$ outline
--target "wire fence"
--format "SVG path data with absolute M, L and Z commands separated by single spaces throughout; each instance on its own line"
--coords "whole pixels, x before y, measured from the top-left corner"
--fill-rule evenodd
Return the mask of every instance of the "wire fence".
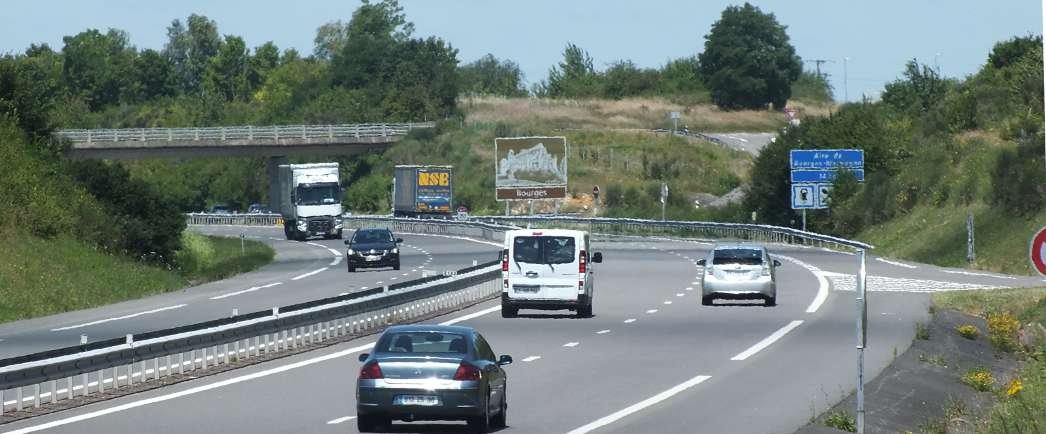
M 67 129 L 56 131 L 56 136 L 70 141 L 75 144 L 88 144 L 106 142 L 190 141 L 211 140 L 262 140 L 323 139 L 381 137 L 406 135 L 411 129 L 435 127 L 435 122 L 419 123 L 367 124 L 308 125 L 254 126 L 206 127 L 198 128 L 143 128 L 121 129 Z

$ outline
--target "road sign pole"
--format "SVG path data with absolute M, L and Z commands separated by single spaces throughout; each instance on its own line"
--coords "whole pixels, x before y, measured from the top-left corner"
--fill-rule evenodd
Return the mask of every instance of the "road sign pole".
M 805 232 L 807 229 L 807 211 L 804 207 L 804 209 L 802 209 L 802 230 Z
M 967 220 L 967 242 L 968 246 L 967 253 L 967 262 L 973 262 L 975 258 L 974 247 L 974 223 L 973 216 L 972 212 L 968 213 Z
M 859 434 L 864 434 L 864 418 L 865 414 L 864 399 L 864 352 L 867 340 L 867 313 L 866 290 L 866 259 L 865 250 L 861 249 L 858 253 L 859 261 L 859 269 L 857 277 L 857 297 L 856 301 L 857 307 L 857 331 L 858 367 L 856 399 L 856 432 Z

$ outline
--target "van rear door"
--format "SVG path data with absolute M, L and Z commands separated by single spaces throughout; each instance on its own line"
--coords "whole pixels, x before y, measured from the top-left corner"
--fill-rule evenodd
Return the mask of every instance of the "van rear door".
M 510 251 L 509 277 L 510 283 L 509 298 L 534 299 L 577 300 L 577 295 L 579 266 L 578 261 L 579 249 L 578 240 L 572 235 L 544 235 L 539 232 L 514 236 Z

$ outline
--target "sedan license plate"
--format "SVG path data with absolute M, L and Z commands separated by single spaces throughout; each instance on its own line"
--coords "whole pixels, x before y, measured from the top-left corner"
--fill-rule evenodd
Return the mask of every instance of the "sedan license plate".
M 539 286 L 535 285 L 514 285 L 513 288 L 515 292 L 520 293 L 535 293 L 539 291 Z
M 379 256 L 368 256 L 364 259 L 367 261 L 378 261 L 382 258 Z
M 441 405 L 440 399 L 438 396 L 424 395 L 398 395 L 394 397 L 393 405 L 410 406 L 437 406 Z

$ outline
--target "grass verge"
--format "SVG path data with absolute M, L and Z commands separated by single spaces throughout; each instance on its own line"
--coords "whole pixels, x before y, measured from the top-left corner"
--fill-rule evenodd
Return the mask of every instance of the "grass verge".
M 856 238 L 876 246 L 876 254 L 943 266 L 960 267 L 971 266 L 978 269 L 1012 274 L 1029 275 L 1033 273 L 1028 257 L 1029 240 L 1046 220 L 1046 210 L 1030 218 L 1013 217 L 998 209 L 984 204 L 976 204 L 968 207 L 945 206 L 941 207 L 919 206 L 908 213 L 866 230 L 859 234 Z M 971 265 L 966 262 L 967 242 L 966 217 L 968 212 L 973 212 L 975 225 L 975 260 Z
M 983 425 L 982 432 L 1003 433 L 1046 432 L 1046 334 L 1042 334 L 1031 348 L 1027 348 L 1023 364 L 1013 380 L 994 388 L 997 400 Z M 1010 289 L 955 292 L 934 294 L 934 304 L 940 308 L 953 309 L 979 316 L 1007 315 L 1019 318 L 1026 327 L 1038 327 L 1046 323 L 1046 288 L 1019 288 Z
M 252 241 L 246 241 L 248 255 L 240 258 L 239 240 L 202 236 L 187 232 L 191 247 L 178 253 L 181 259 L 196 258 L 193 266 L 172 269 L 141 263 L 129 258 L 102 252 L 65 235 L 49 239 L 34 237 L 16 230 L 0 230 L 0 278 L 0 323 L 95 307 L 170 291 L 203 281 L 217 279 L 256 268 L 272 260 L 274 253 L 267 245 Z

